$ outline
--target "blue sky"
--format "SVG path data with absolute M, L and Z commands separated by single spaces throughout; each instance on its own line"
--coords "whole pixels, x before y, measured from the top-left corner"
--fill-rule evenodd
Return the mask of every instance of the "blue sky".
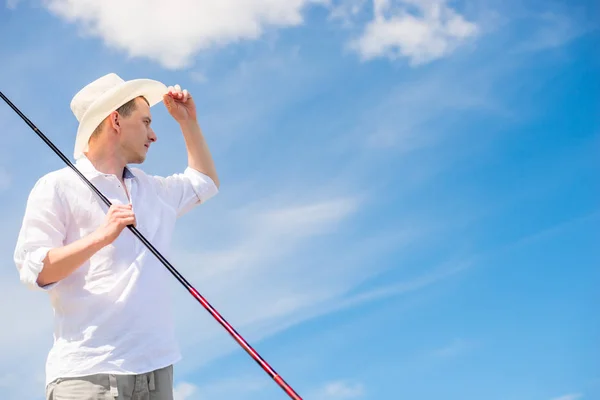
M 68 106 L 72 96 L 85 84 L 111 71 L 127 79 L 148 77 L 189 89 L 197 101 L 201 124 L 220 173 L 221 193 L 179 222 L 171 262 L 305 399 L 587 400 L 600 398 L 598 291 L 600 192 L 598 185 L 600 138 L 600 57 L 597 50 L 600 8 L 596 1 L 519 1 L 369 0 L 221 1 L 218 8 L 207 2 L 177 0 L 172 3 L 132 1 L 130 10 L 114 1 L 97 2 L 8 0 L 0 9 L 0 88 L 67 156 L 71 156 L 77 123 Z M 38 177 L 65 164 L 3 102 L 0 107 L 3 144 L 0 148 L 1 237 L 0 388 L 8 399 L 43 399 L 44 360 L 52 339 L 51 311 L 44 293 L 30 292 L 20 284 L 11 257 L 29 189 Z M 282 399 L 287 397 L 187 292 L 174 279 L 169 284 L 176 295 L 177 324 L 185 358 L 176 368 L 177 399 Z M 152 108 L 158 140 L 144 166 L 149 173 L 168 174 L 185 168 L 185 143 L 162 105 Z

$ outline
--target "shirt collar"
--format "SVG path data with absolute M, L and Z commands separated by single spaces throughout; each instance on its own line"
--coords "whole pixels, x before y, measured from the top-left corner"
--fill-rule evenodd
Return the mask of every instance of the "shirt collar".
M 107 176 L 111 175 L 98 171 L 87 157 L 83 156 L 77 160 L 75 164 L 76 168 L 85 176 L 89 179 L 93 179 L 100 176 Z M 125 165 L 123 176 L 124 179 L 135 179 L 136 177 L 130 169 Z

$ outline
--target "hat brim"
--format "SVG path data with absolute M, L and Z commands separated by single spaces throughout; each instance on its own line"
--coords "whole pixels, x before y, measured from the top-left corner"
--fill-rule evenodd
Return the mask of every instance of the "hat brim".
M 105 118 L 122 105 L 135 98 L 142 96 L 146 99 L 151 107 L 162 101 L 164 95 L 168 93 L 168 89 L 166 85 L 158 81 L 149 79 L 134 79 L 126 82 L 106 92 L 95 101 L 89 108 L 81 119 L 77 132 L 74 150 L 74 157 L 76 160 L 82 157 L 87 150 L 88 142 L 93 132 Z

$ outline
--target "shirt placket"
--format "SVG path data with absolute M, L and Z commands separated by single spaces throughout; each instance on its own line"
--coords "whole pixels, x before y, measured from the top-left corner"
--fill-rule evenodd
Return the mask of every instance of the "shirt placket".
M 135 179 L 131 178 L 124 179 L 127 191 L 127 193 L 123 190 L 123 195 L 127 196 L 129 193 L 129 201 L 132 205 L 133 210 L 136 215 L 136 221 L 138 217 L 136 211 L 136 206 L 139 204 L 135 201 L 136 195 L 136 190 L 137 188 L 135 184 Z M 135 240 L 134 243 L 136 253 L 138 253 L 142 244 L 139 240 Z M 127 197 L 124 198 L 127 199 Z
M 132 204 L 132 208 L 135 214 L 136 202 L 134 201 L 135 195 L 136 185 L 132 183 L 134 179 L 130 178 L 124 178 L 125 185 L 125 189 L 120 180 L 114 175 L 105 174 L 104 176 L 110 184 L 111 188 L 111 193 L 116 200 L 121 204 Z M 133 240 L 133 245 L 137 253 L 139 250 L 140 244 L 138 240 Z M 137 214 L 136 217 L 137 220 Z

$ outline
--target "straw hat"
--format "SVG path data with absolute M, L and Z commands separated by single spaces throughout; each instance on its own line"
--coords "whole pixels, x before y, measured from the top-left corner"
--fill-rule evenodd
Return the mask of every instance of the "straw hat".
M 160 82 L 148 79 L 138 79 L 125 81 L 114 73 L 109 73 L 92 82 L 80 90 L 73 98 L 70 105 L 72 111 L 79 122 L 74 149 L 74 159 L 80 159 L 88 149 L 88 142 L 91 135 L 100 123 L 112 112 L 129 101 L 139 96 L 145 97 L 151 107 L 162 101 L 163 95 L 168 92 L 167 86 Z

